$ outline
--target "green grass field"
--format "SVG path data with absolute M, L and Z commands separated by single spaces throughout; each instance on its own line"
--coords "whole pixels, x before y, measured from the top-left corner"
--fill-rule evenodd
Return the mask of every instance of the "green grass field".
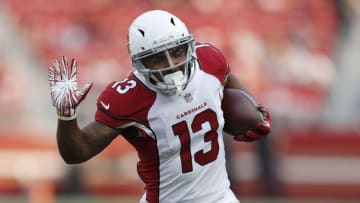
M 136 198 L 130 197 L 105 197 L 85 196 L 57 196 L 54 203 L 137 203 L 140 201 Z M 18 196 L 5 196 L 1 197 L 0 195 L 0 203 L 30 203 L 26 197 Z
M 137 203 L 139 202 L 138 198 L 130 197 L 109 197 L 87 196 L 57 196 L 54 203 Z M 265 198 L 261 199 L 247 198 L 242 198 L 240 203 L 356 203 L 360 202 L 359 200 L 343 200 L 321 199 L 304 199 L 300 200 L 278 199 L 271 199 Z M 25 197 L 21 197 L 15 196 L 17 197 L 7 196 L 0 196 L 0 203 L 30 203 Z

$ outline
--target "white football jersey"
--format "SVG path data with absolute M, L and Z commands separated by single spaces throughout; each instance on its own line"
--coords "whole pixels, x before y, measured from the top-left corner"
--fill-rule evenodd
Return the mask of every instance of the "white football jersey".
M 145 184 L 145 193 L 141 202 L 190 203 L 205 203 L 218 202 L 230 192 L 229 188 L 230 184 L 226 170 L 224 146 L 222 134 L 224 123 L 223 114 L 221 107 L 223 88 L 223 82 L 229 72 L 229 68 L 222 54 L 213 46 L 206 44 L 196 44 L 196 54 L 198 59 L 193 77 L 181 95 L 169 96 L 161 93 L 147 85 L 142 75 L 136 71 L 132 72 L 127 79 L 117 82 L 112 82 L 99 97 L 97 104 L 96 120 L 109 126 L 123 129 L 123 137 L 137 150 L 139 158 L 137 167 L 139 175 Z M 230 202 L 237 202 L 235 195 L 230 195 Z

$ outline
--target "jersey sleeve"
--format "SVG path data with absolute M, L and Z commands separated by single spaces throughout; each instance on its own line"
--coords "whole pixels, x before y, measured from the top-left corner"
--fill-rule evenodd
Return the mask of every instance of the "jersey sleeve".
M 111 127 L 115 127 L 118 124 L 116 120 L 117 120 L 112 114 L 112 113 L 109 107 L 113 105 L 113 102 L 110 102 L 111 100 L 115 95 L 114 91 L 112 87 L 114 85 L 115 81 L 114 81 L 110 83 L 100 95 L 97 100 L 96 106 L 97 104 L 97 109 L 95 115 L 95 120 L 104 124 Z
M 196 54 L 202 70 L 214 76 L 223 84 L 231 70 L 229 65 L 226 60 L 224 56 L 220 51 L 220 50 L 213 46 L 213 45 L 205 43 L 197 43 L 195 47 L 196 47 Z
M 104 124 L 110 127 L 117 128 L 125 128 L 137 122 L 142 123 L 147 123 L 147 115 L 150 108 L 154 99 L 154 94 L 143 86 L 143 84 L 132 75 L 130 77 L 124 80 L 111 82 L 104 90 L 100 95 L 97 100 L 97 110 L 95 114 L 95 120 Z

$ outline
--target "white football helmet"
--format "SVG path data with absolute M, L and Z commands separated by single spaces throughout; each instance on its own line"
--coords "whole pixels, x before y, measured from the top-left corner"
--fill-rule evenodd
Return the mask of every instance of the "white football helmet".
M 159 10 L 153 10 L 144 13 L 135 19 L 129 27 L 128 40 L 128 47 L 133 66 L 145 77 L 147 83 L 152 87 L 167 95 L 180 95 L 182 91 L 190 81 L 195 70 L 194 65 L 195 58 L 194 53 L 194 41 L 192 35 L 190 35 L 186 26 L 179 18 L 165 11 Z M 155 57 L 157 57 L 166 62 L 165 65 L 160 68 L 147 67 L 147 64 L 143 62 Z M 176 55 L 177 50 L 181 50 L 184 56 L 180 60 L 182 61 L 175 61 L 171 55 Z

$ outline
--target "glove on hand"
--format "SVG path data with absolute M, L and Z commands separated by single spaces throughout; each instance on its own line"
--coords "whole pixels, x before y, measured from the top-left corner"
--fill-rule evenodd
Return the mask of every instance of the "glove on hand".
M 245 142 L 249 142 L 261 139 L 267 136 L 271 131 L 272 126 L 270 114 L 268 110 L 264 107 L 261 105 L 259 105 L 258 110 L 262 113 L 263 117 L 263 121 L 259 123 L 258 122 L 257 128 L 253 130 L 249 130 L 243 135 L 239 135 L 234 137 L 234 140 L 239 141 Z
M 68 67 L 67 58 L 63 55 L 60 65 L 58 60 L 54 60 L 54 66 L 48 69 L 48 78 L 50 85 L 51 97 L 53 105 L 56 107 L 58 113 L 59 119 L 64 120 L 71 120 L 76 117 L 75 110 L 80 103 L 86 96 L 93 84 L 92 82 L 85 84 L 83 88 L 78 89 L 77 75 L 77 64 L 75 59 L 72 59 L 70 67 L 69 65 Z

